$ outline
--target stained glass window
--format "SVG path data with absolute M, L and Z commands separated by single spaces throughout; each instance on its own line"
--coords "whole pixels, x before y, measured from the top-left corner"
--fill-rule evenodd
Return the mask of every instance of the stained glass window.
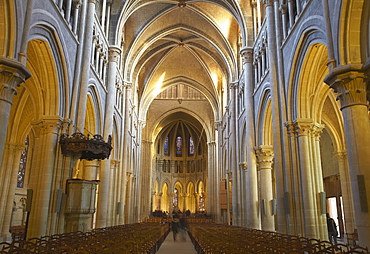
M 205 200 L 203 194 L 201 193 L 199 197 L 199 207 L 198 207 L 200 211 L 205 211 Z
M 179 135 L 176 139 L 176 153 L 177 155 L 181 155 L 182 153 L 182 139 Z
M 165 138 L 164 147 L 164 153 L 165 155 L 169 155 L 169 138 L 167 137 Z
M 189 154 L 192 155 L 194 154 L 194 142 L 192 137 L 190 137 L 189 140 Z
M 173 203 L 173 207 L 175 210 L 178 206 L 178 191 L 176 188 L 174 191 Z
M 22 152 L 21 154 L 19 166 L 17 178 L 17 187 L 19 188 L 23 188 L 24 186 L 24 181 L 26 166 L 28 151 L 28 145 L 29 143 L 28 136 L 25 141 L 25 148 Z

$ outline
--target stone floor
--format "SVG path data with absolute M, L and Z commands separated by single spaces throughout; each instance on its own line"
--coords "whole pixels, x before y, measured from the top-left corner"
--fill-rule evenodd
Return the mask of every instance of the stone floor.
M 177 234 L 177 241 L 175 241 L 174 242 L 172 230 L 166 238 L 159 249 L 156 253 L 157 254 L 197 254 L 197 252 L 194 247 L 188 235 L 186 233 L 186 239 L 184 242 L 181 238 L 181 234 Z

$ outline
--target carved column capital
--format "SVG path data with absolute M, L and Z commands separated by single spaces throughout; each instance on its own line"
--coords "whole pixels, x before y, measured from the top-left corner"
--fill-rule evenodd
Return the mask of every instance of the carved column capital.
M 227 176 L 227 180 L 230 181 L 232 180 L 232 172 L 230 171 L 228 171 L 226 172 Z
M 309 119 L 297 119 L 293 122 L 294 130 L 295 133 L 298 137 L 303 136 L 308 136 L 312 130 L 312 121 Z
M 335 155 L 337 158 L 339 162 L 343 162 L 347 157 L 347 152 L 345 151 L 339 151 L 335 153 Z
M 239 84 L 239 82 L 237 81 L 233 81 L 235 82 L 231 82 L 229 85 L 229 89 L 237 89 Z
M 73 3 L 73 8 L 75 9 L 79 9 L 81 7 L 82 3 L 82 1 L 80 0 L 73 0 L 72 5 Z
M 26 67 L 19 62 L 8 58 L 0 57 L 0 100 L 3 100 L 11 104 L 13 96 L 17 94 L 16 87 L 19 87 L 21 83 L 22 83 L 31 76 L 30 72 L 26 68 Z
M 49 133 L 58 134 L 63 125 L 63 119 L 58 116 L 54 116 L 56 117 L 51 117 L 35 121 L 32 124 L 34 129 L 37 134 L 36 136 Z
M 295 128 L 294 124 L 290 121 L 287 122 L 283 125 L 286 127 L 288 135 L 291 139 L 292 136 L 293 138 L 295 133 Z
M 259 165 L 259 170 L 267 169 L 271 169 L 274 157 L 274 155 L 273 146 L 269 145 L 262 145 L 254 148 L 255 150 Z
M 222 121 L 216 121 L 215 120 L 214 125 L 215 130 L 219 130 L 222 126 Z
M 108 50 L 108 61 L 111 62 L 118 62 L 120 54 L 121 54 L 121 49 L 117 46 L 110 46 Z
M 242 171 L 247 171 L 248 169 L 248 163 L 246 162 L 241 162 L 240 161 L 239 166 Z
M 368 107 L 367 96 L 367 83 L 369 80 L 369 76 L 362 70 L 362 66 L 356 65 L 349 65 L 345 66 L 341 66 L 334 69 L 332 71 L 324 80 L 337 94 L 338 92 L 337 100 L 340 100 L 341 104 L 341 110 L 347 107 L 358 105 L 362 105 Z
M 262 3 L 266 5 L 266 8 L 268 6 L 272 6 L 274 2 L 274 0 L 261 0 Z
M 132 88 L 132 84 L 128 82 L 124 82 L 123 87 L 127 90 L 131 90 Z
M 10 150 L 11 151 L 23 151 L 25 149 L 26 145 L 21 143 L 6 143 L 5 145 L 6 149 Z
M 143 130 L 146 125 L 146 121 L 144 120 L 138 120 L 138 124 Z
M 284 15 L 288 12 L 287 11 L 288 8 L 286 4 L 281 4 L 279 9 L 282 14 Z
M 208 144 L 206 145 L 211 146 L 215 146 L 217 144 L 216 141 L 211 141 L 206 143 Z
M 241 49 L 240 53 L 242 58 L 242 61 L 244 65 L 249 63 L 253 63 L 253 49 L 248 47 L 249 48 L 245 48 Z
M 317 123 L 312 125 L 312 130 L 311 132 L 313 136 L 314 136 L 317 141 L 321 140 L 320 139 L 320 136 L 325 126 L 324 124 L 319 124 Z

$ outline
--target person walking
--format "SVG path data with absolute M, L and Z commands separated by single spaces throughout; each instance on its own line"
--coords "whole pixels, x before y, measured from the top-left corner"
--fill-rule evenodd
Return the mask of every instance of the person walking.
M 171 225 L 172 233 L 173 233 L 173 237 L 174 241 L 178 241 L 177 240 L 176 238 L 180 228 L 179 219 L 177 217 L 173 217 Z
M 187 227 L 187 220 L 185 214 L 181 214 L 179 221 L 181 234 L 183 242 L 184 241 L 186 241 Z
M 337 237 L 338 233 L 336 224 L 333 218 L 330 217 L 329 213 L 327 213 L 327 225 L 329 240 L 332 243 L 336 245 L 337 243 Z

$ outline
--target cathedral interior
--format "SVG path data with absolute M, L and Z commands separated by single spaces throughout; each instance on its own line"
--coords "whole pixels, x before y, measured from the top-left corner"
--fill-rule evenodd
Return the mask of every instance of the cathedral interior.
M 370 246 L 370 129 L 369 112 L 370 90 L 370 1 L 366 0 L 42 0 L 0 0 L 0 237 L 2 241 L 10 241 L 15 228 L 27 229 L 27 238 L 141 222 L 147 220 L 156 211 L 168 212 L 189 210 L 194 216 L 206 216 L 217 223 L 328 240 L 326 213 L 338 224 L 338 236 L 345 244 L 351 234 L 361 246 Z

